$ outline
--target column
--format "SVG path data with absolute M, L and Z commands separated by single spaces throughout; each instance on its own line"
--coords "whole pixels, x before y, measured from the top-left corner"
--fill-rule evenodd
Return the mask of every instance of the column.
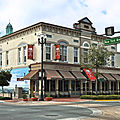
M 29 80 L 29 97 L 30 99 L 33 95 L 33 81 L 31 80 Z
M 119 81 L 117 79 L 117 94 L 119 94 Z
M 83 81 L 81 79 L 81 87 L 80 85 L 81 90 L 81 94 L 83 94 Z
M 89 85 L 90 94 L 92 94 L 92 80 L 91 82 L 90 80 Z
M 102 82 L 100 80 L 100 94 L 102 94 Z
M 69 96 L 71 96 L 71 80 L 69 80 L 68 87 L 69 92 Z
M 111 81 L 108 81 L 109 87 L 109 92 L 111 95 Z
M 58 86 L 58 80 L 55 80 L 55 91 L 56 97 L 59 97 Z

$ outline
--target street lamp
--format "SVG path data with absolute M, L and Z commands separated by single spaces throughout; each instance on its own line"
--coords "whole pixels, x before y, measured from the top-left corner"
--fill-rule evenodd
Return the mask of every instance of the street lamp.
M 46 42 L 47 36 L 44 34 L 39 34 L 41 35 L 37 35 L 38 39 L 38 45 L 41 45 L 41 98 L 38 100 L 43 101 L 44 101 L 43 94 L 43 45 L 47 43 Z

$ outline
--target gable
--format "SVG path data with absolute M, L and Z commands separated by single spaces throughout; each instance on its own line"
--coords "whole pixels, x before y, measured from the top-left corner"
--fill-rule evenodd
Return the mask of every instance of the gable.
M 92 24 L 92 22 L 86 17 L 82 19 L 77 22 L 82 23 Z

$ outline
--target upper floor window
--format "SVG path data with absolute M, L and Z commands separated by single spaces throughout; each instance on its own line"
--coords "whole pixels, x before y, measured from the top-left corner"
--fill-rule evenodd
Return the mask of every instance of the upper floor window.
M 88 49 L 84 48 L 83 51 L 84 56 L 83 58 L 84 60 L 83 59 L 84 63 L 88 63 Z
M 78 40 L 74 40 L 74 42 L 78 43 Z
M 89 47 L 89 44 L 88 43 L 84 43 L 84 47 Z
M 51 60 L 51 45 L 52 44 L 48 43 L 46 45 L 46 60 Z
M 8 53 L 10 52 L 6 51 L 6 65 L 7 67 L 9 63 L 8 58 L 9 60 L 8 56 Z
M 96 43 L 92 43 L 92 45 L 93 47 L 97 47 L 97 44 Z
M 46 34 L 47 38 L 52 38 L 52 35 L 47 34 L 47 36 Z
M 115 58 L 114 57 L 116 56 L 112 55 L 111 58 L 111 66 L 114 67 L 114 60 Z
M 60 48 L 60 61 L 67 61 L 67 46 L 61 45 Z
M 23 47 L 23 63 L 26 63 L 27 54 L 26 47 L 27 46 Z
M 0 66 L 2 66 L 2 53 L 0 53 Z
M 111 46 L 111 49 L 115 50 L 115 47 L 113 46 Z
M 78 48 L 74 48 L 74 63 L 77 63 L 78 61 Z
M 21 48 L 18 48 L 18 64 L 22 63 L 21 62 Z

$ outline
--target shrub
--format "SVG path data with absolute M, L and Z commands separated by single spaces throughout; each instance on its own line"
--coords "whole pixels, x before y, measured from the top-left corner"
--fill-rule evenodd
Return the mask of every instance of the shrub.
M 98 100 L 102 100 L 109 99 L 107 100 L 114 99 L 120 99 L 120 95 L 83 95 L 79 97 L 82 99 L 89 99 Z
M 22 97 L 23 99 L 27 99 L 27 95 L 25 94 L 23 94 Z
M 11 100 L 11 98 L 9 97 L 4 97 L 0 96 L 0 100 Z

